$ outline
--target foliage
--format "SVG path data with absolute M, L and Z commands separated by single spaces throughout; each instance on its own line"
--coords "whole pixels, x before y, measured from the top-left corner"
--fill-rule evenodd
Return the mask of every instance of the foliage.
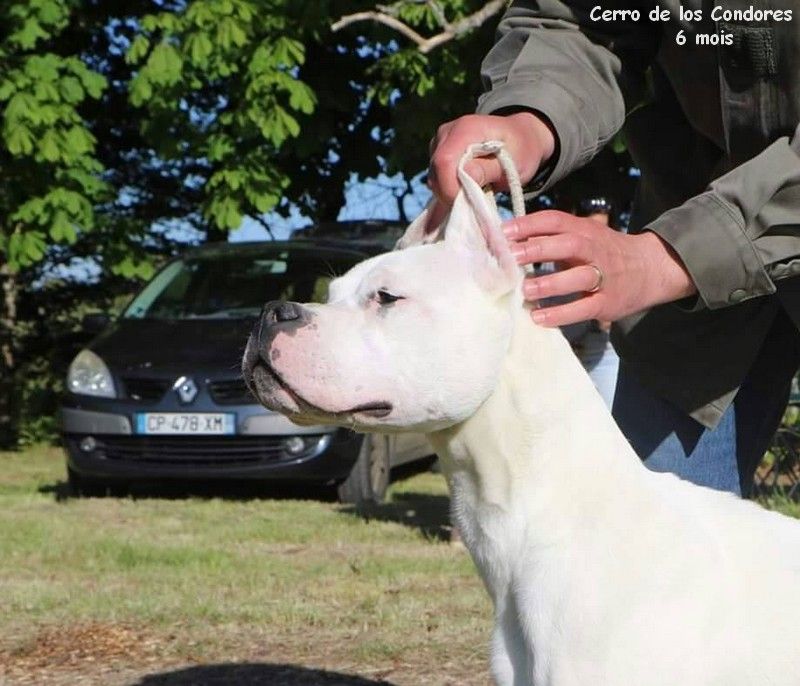
M 312 11 L 288 0 L 191 0 L 187 2 L 121 2 L 108 5 L 76 0 L 14 0 L 0 8 L 0 106 L 2 110 L 0 252 L 16 270 L 51 256 L 51 244 L 73 245 L 83 238 L 87 249 L 74 252 L 98 256 L 107 272 L 144 279 L 152 273 L 146 247 L 162 251 L 166 244 L 144 240 L 153 225 L 185 220 L 202 231 L 237 229 L 245 215 L 260 216 L 279 205 L 286 212 L 290 201 L 319 219 L 336 217 L 330 198 L 340 205 L 345 181 L 351 172 L 361 179 L 382 171 L 412 174 L 424 168 L 428 140 L 440 121 L 472 108 L 477 91 L 478 63 L 492 36 L 489 24 L 424 56 L 411 45 L 399 47 L 397 36 L 385 27 L 362 26 L 332 36 L 328 28 L 332 19 L 360 3 L 337 2 Z M 433 30 L 437 20 L 428 4 L 398 3 L 398 16 L 421 30 Z M 452 22 L 482 3 L 452 0 L 439 5 Z M 101 232 L 94 241 L 83 236 L 94 230 Z
M 138 33 L 127 51 L 126 60 L 137 69 L 129 85 L 131 105 L 147 110 L 143 133 L 161 158 L 188 157 L 206 161 L 204 216 L 218 228 L 228 230 L 238 228 L 245 214 L 260 215 L 274 208 L 289 182 L 287 172 L 274 162 L 279 149 L 301 133 L 300 116 L 312 114 L 317 100 L 312 90 L 296 74 L 305 59 L 305 47 L 298 37 L 301 31 L 300 20 L 289 11 L 290 3 L 273 3 L 269 12 L 250 0 L 194 0 L 181 12 L 164 12 L 143 16 Z
M 76 55 L 63 56 L 50 50 L 47 41 L 68 25 L 70 8 L 66 0 L 13 0 L 0 5 L 0 106 L 2 113 L 0 132 L 0 252 L 13 271 L 31 265 L 44 257 L 48 243 L 75 243 L 79 231 L 90 231 L 95 225 L 95 207 L 109 189 L 100 178 L 102 166 L 95 155 L 96 139 L 81 115 L 80 108 L 86 100 L 101 98 L 107 81 Z

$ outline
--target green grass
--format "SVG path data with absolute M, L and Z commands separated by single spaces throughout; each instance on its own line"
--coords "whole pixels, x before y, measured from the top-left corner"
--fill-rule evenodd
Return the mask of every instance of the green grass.
M 488 602 L 465 551 L 440 540 L 448 525 L 446 489 L 440 476 L 428 472 L 393 485 L 387 504 L 376 509 L 368 519 L 334 503 L 309 500 L 192 498 L 65 499 L 63 460 L 59 449 L 34 448 L 18 453 L 0 453 L 0 683 L 76 683 L 136 683 L 147 674 L 160 674 L 185 664 L 256 663 L 269 670 L 269 665 L 285 664 L 369 677 L 365 683 L 420 684 L 486 684 L 486 647 L 490 623 Z M 257 672 L 254 683 L 285 683 L 276 676 Z M 121 651 L 107 647 L 109 641 L 127 646 Z M 75 658 L 76 642 L 82 652 Z
M 486 685 L 490 606 L 465 551 L 446 542 L 448 526 L 446 489 L 441 477 L 427 472 L 393 484 L 387 503 L 365 517 L 334 503 L 300 499 L 168 497 L 77 499 L 65 497 L 63 457 L 58 449 L 37 447 L 17 453 L 0 453 L 0 684 L 165 684 L 172 686 L 203 683 L 292 685 Z M 776 495 L 766 505 L 800 517 L 799 505 Z
M 769 509 L 775 510 L 789 516 L 800 519 L 800 502 L 789 499 L 784 495 L 780 493 L 759 499 L 760 503 Z

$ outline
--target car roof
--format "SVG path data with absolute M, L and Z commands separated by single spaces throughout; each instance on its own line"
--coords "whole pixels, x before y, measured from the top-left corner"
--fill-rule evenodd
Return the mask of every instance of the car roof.
M 366 242 L 379 244 L 389 251 L 406 230 L 406 224 L 398 220 L 370 219 L 338 221 L 333 222 L 325 221 L 296 229 L 291 234 L 290 239 L 329 239 Z
M 230 243 L 219 242 L 205 244 L 188 249 L 180 257 L 185 258 L 197 258 L 201 259 L 246 256 L 261 254 L 272 254 L 276 252 L 289 250 L 298 251 L 333 253 L 341 253 L 342 257 L 363 258 L 388 251 L 386 245 L 375 241 L 366 241 L 320 238 L 311 238 L 302 240 L 285 240 L 254 241 Z

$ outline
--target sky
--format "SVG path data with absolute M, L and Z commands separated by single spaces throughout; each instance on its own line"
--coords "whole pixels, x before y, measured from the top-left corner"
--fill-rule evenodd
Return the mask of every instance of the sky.
M 337 218 L 340 221 L 371 219 L 397 220 L 400 216 L 397 204 L 397 194 L 402 192 L 406 185 L 401 174 L 391 177 L 384 175 L 361 182 L 352 177 L 345 190 L 346 201 Z M 312 222 L 294 209 L 288 220 L 272 212 L 263 218 L 271 226 L 275 239 L 287 239 L 292 230 L 306 226 Z M 418 176 L 412 182 L 413 194 L 404 199 L 404 206 L 407 217 L 411 220 L 419 214 L 431 196 L 430 192 Z M 229 238 L 230 242 L 269 240 L 270 236 L 258 222 L 250 218 L 246 218 L 241 227 L 231 233 Z

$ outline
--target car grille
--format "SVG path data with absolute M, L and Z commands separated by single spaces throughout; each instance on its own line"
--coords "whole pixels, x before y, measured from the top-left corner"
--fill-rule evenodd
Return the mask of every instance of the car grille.
M 248 389 L 243 379 L 237 379 L 211 381 L 208 385 L 209 391 L 215 403 L 222 405 L 230 405 L 253 404 L 257 402 Z
M 162 398 L 171 385 L 170 381 L 161 379 L 130 377 L 122 378 L 124 385 L 127 397 L 134 400 L 141 401 L 157 401 Z
M 290 455 L 283 450 L 283 437 L 241 436 L 226 438 L 212 437 L 102 436 L 96 438 L 97 444 L 94 453 L 99 457 L 116 461 L 180 465 L 225 466 L 275 463 L 294 460 L 309 455 L 319 448 L 321 436 L 305 436 L 307 448 L 302 454 Z

